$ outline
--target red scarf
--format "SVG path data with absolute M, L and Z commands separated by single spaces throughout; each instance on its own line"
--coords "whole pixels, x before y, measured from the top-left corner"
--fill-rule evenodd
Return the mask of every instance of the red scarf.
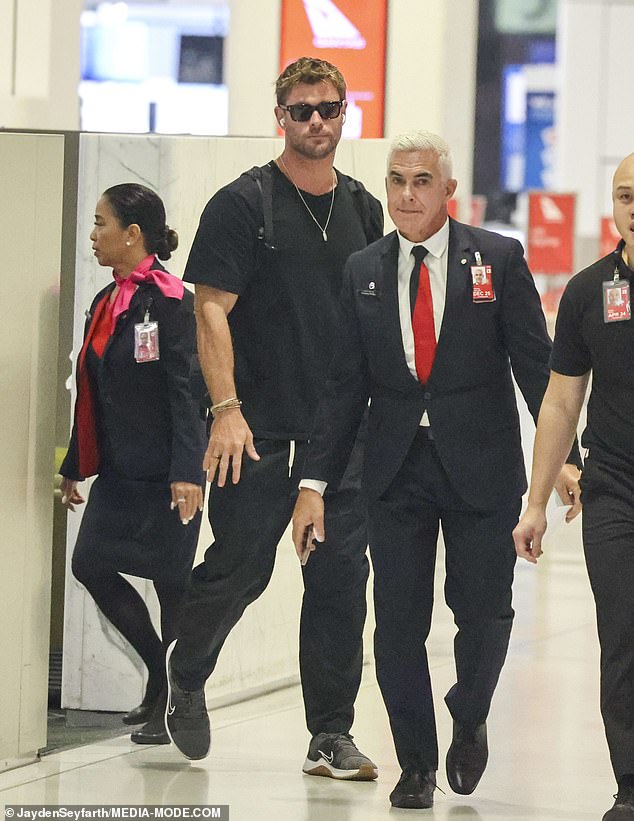
M 151 282 L 156 285 L 165 296 L 181 300 L 184 292 L 184 286 L 181 280 L 165 271 L 151 268 L 155 260 L 154 255 L 149 255 L 126 277 L 121 277 L 113 271 L 113 276 L 116 283 L 120 288 L 114 302 L 112 314 L 112 331 L 114 331 L 118 317 L 128 309 L 132 297 L 139 283 Z

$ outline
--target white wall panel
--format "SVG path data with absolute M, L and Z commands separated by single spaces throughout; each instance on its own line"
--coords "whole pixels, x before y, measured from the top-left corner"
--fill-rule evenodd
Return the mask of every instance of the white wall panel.
M 605 10 L 605 20 L 606 36 L 602 43 L 602 57 L 605 61 L 604 86 L 602 90 L 606 103 L 604 109 L 605 114 L 601 118 L 604 152 L 606 156 L 621 159 L 624 155 L 634 152 L 634 108 L 632 101 L 630 64 L 632 52 L 632 39 L 634 35 L 634 2 L 611 3 Z
M 634 151 L 634 111 L 630 103 L 628 65 L 634 21 L 634 0 L 560 0 L 558 27 L 558 87 L 556 188 L 578 192 L 576 231 L 581 251 L 577 263 L 577 268 L 588 264 L 597 257 L 600 217 L 611 213 L 611 179 L 617 164 L 623 156 Z
M 0 471 L 0 518 L 2 522 L 0 560 L 0 656 L 2 660 L 3 708 L 0 712 L 0 770 L 33 757 L 46 741 L 46 723 L 52 531 L 56 355 L 57 351 L 63 161 L 63 137 L 0 133 L 0 220 L 6 240 L 3 247 L 3 319 L 0 325 L 0 369 L 2 396 L 0 420 L 4 443 Z

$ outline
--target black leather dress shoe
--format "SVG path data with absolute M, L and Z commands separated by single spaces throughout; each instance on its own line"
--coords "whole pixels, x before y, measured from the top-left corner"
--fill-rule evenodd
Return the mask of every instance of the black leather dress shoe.
M 398 782 L 390 796 L 390 803 L 394 808 L 417 809 L 432 808 L 433 804 L 433 793 L 436 786 L 435 772 L 431 770 L 424 770 L 411 766 L 404 769 Z
M 160 745 L 164 745 L 172 743 L 166 730 L 163 715 L 157 711 L 147 723 L 142 727 L 132 732 L 131 737 L 131 741 L 137 744 Z
M 486 767 L 488 754 L 486 723 L 479 724 L 475 728 L 466 726 L 454 721 L 453 730 L 453 740 L 447 754 L 446 763 L 447 778 L 451 789 L 458 794 L 469 795 L 475 790 Z
M 624 785 L 620 785 L 618 793 L 615 797 L 615 804 L 603 817 L 603 821 L 634 821 L 634 786 Z
M 149 720 L 160 698 L 164 698 L 164 693 L 159 693 L 158 695 L 154 694 L 150 696 L 146 695 L 143 700 L 139 705 L 122 716 L 123 723 L 128 725 L 141 724 Z

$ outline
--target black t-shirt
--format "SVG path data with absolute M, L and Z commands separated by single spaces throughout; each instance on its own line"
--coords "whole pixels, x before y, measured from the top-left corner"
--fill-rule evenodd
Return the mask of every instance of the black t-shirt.
M 255 436 L 279 439 L 308 439 L 313 417 L 332 355 L 336 327 L 339 320 L 339 298 L 343 269 L 348 256 L 383 235 L 376 227 L 366 236 L 362 219 L 347 184 L 349 178 L 339 172 L 333 202 L 331 192 L 317 197 L 302 191 L 308 209 L 291 183 L 271 161 L 274 250 L 266 249 L 258 234 L 263 225 L 262 195 L 255 181 L 246 174 L 219 190 L 205 206 L 187 263 L 184 280 L 231 292 L 239 297 L 229 316 L 234 351 L 236 391 L 243 404 L 242 411 Z M 368 198 L 369 211 L 376 214 L 382 206 L 364 190 L 360 195 Z M 307 209 L 311 211 L 322 228 L 326 223 L 332 201 L 332 211 L 327 230 L 327 242 Z
M 604 323 L 602 283 L 613 279 L 616 266 L 620 277 L 632 283 L 633 273 L 622 261 L 620 244 L 616 251 L 582 271 L 570 280 L 561 299 L 551 357 L 551 368 L 557 373 L 568 376 L 580 376 L 592 371 L 592 387 L 588 403 L 587 426 L 581 438 L 582 445 L 590 449 L 592 456 L 609 463 L 634 469 L 634 319 L 608 323 Z

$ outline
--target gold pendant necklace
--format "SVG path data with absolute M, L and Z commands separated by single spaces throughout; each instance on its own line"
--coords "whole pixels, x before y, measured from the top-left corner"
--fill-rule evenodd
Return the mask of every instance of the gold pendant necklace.
M 323 239 L 326 243 L 328 239 L 327 234 L 327 230 L 331 217 L 334 203 L 335 189 L 337 182 L 336 175 L 333 168 L 332 172 L 333 178 L 333 183 L 330 206 L 326 222 L 323 228 L 310 208 L 288 169 L 280 155 L 278 162 L 295 188 L 304 206 L 315 223 L 318 227 L 322 234 Z

